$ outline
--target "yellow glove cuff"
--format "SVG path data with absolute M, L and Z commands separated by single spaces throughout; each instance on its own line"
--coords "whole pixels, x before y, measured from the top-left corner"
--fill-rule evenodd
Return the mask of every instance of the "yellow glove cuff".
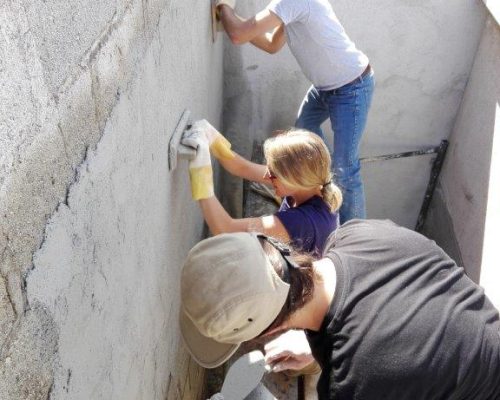
M 214 196 L 213 178 L 212 167 L 210 166 L 201 166 L 203 167 L 193 168 L 189 169 L 190 179 L 191 184 L 192 198 L 195 200 L 199 200 L 212 197 Z
M 231 149 L 231 143 L 224 137 L 221 135 L 217 139 L 216 138 L 210 146 L 210 151 L 215 158 L 219 159 L 233 159 L 235 156 Z

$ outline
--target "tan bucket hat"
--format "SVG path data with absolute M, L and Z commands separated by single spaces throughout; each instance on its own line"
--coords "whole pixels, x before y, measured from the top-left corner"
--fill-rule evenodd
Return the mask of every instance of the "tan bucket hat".
M 289 285 L 279 278 L 264 252 L 256 234 L 242 233 L 223 234 L 201 241 L 189 253 L 182 270 L 181 279 L 181 299 L 180 322 L 181 332 L 190 353 L 199 364 L 207 368 L 214 368 L 222 364 L 233 355 L 241 343 L 255 338 L 267 328 L 276 318 L 286 301 L 289 289 Z

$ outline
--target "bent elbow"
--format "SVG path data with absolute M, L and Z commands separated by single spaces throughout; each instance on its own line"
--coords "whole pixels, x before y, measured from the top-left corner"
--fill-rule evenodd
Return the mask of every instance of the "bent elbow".
M 212 234 L 212 235 L 216 236 L 217 235 L 227 233 L 231 233 L 230 225 L 228 223 L 224 223 L 218 222 L 219 223 L 212 224 L 209 228 Z
M 229 38 L 234 45 L 240 45 L 245 43 L 246 42 L 241 34 L 237 32 L 231 32 L 229 33 L 228 34 Z
M 265 49 L 265 51 L 269 54 L 276 54 L 279 50 L 279 48 L 274 46 L 271 46 Z
M 220 234 L 227 233 L 224 230 L 216 228 L 211 228 L 213 229 L 210 229 L 212 235 L 215 236 L 219 235 Z

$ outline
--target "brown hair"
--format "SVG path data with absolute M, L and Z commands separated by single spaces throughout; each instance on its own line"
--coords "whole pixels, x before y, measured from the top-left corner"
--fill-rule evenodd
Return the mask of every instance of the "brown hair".
M 282 131 L 276 136 L 266 140 L 264 144 L 264 154 L 269 169 L 286 185 L 292 188 L 306 190 L 316 187 L 320 187 L 323 200 L 329 205 L 332 212 L 337 211 L 342 203 L 342 193 L 338 186 L 334 184 L 331 169 L 331 159 L 329 151 L 322 139 L 317 135 L 309 131 L 301 129 L 292 129 L 287 131 Z
M 285 303 L 280 312 L 270 326 L 263 331 L 261 335 L 281 325 L 288 320 L 293 313 L 303 307 L 313 296 L 315 276 L 313 266 L 314 259 L 311 255 L 292 251 L 291 255 L 297 267 L 288 267 L 290 289 Z M 258 238 L 271 264 L 274 268 L 277 274 L 283 279 L 284 275 L 284 270 L 286 262 L 279 250 L 263 238 Z

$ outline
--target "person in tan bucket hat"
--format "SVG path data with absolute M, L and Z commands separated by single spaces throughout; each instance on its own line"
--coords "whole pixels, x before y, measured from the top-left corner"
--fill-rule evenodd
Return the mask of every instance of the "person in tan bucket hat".
M 273 322 L 285 303 L 289 292 L 289 285 L 278 276 L 263 250 L 258 235 L 247 233 L 235 233 L 233 234 L 221 234 L 201 242 L 192 249 L 182 271 L 181 286 L 182 306 L 180 316 L 181 331 L 190 352 L 195 360 L 204 367 L 211 368 L 219 366 L 233 355 L 241 343 L 255 338 Z
M 223 234 L 202 241 L 193 248 L 187 258 L 181 274 L 181 332 L 189 351 L 198 363 L 209 368 L 221 365 L 235 352 L 241 343 L 258 337 L 288 331 L 266 345 L 266 361 L 275 371 L 287 368 L 300 369 L 316 360 L 322 370 L 317 389 L 319 399 L 393 399 L 397 400 L 462 399 L 500 399 L 500 322 L 498 312 L 478 286 L 432 241 L 419 234 L 388 221 L 370 220 L 353 220 L 343 225 L 328 240 L 323 258 L 316 260 L 310 256 L 295 254 L 278 242 L 264 236 L 250 233 Z M 296 329 L 304 329 L 306 334 L 296 335 Z

